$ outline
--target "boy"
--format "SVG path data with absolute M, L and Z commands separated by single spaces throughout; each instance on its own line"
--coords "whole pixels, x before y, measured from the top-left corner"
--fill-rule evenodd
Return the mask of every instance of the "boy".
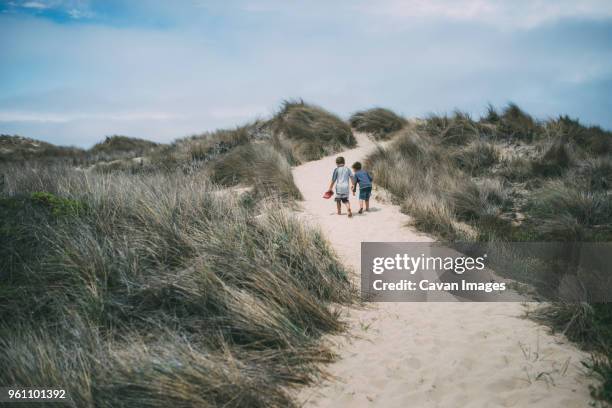
M 344 157 L 340 156 L 336 158 L 336 163 L 337 167 L 334 169 L 331 182 L 329 186 L 329 191 L 331 191 L 335 183 L 336 185 L 336 195 L 335 199 L 337 206 L 337 211 L 338 215 L 341 215 L 341 202 L 346 205 L 348 213 L 348 217 L 352 217 L 352 214 L 349 199 L 350 183 L 352 180 L 352 174 L 350 169 L 345 166 L 345 161 Z
M 371 195 L 372 185 L 373 178 L 369 172 L 362 170 L 362 166 L 360 162 L 355 162 L 352 166 L 354 171 L 353 186 L 353 196 L 355 195 L 357 184 L 359 184 L 360 190 L 359 199 L 360 205 L 359 214 L 363 214 L 363 205 L 365 201 L 365 211 L 369 211 L 369 200 Z

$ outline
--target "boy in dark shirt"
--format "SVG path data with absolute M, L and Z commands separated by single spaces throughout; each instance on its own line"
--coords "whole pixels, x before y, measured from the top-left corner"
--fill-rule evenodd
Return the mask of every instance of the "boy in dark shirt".
M 363 206 L 365 201 L 365 210 L 369 212 L 369 200 L 371 195 L 372 185 L 373 178 L 370 173 L 362 169 L 362 166 L 360 162 L 356 162 L 351 166 L 354 171 L 353 181 L 353 196 L 356 192 L 357 184 L 359 184 L 359 200 L 360 205 L 359 214 L 363 214 Z

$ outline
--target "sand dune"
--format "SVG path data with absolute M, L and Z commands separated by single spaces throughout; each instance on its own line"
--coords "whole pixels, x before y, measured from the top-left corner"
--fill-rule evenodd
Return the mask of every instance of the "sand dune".
M 350 329 L 348 335 L 331 338 L 341 359 L 327 368 L 334 379 L 302 390 L 298 396 L 305 406 L 323 407 L 586 407 L 590 400 L 588 386 L 591 380 L 585 376 L 580 361 L 587 356 L 561 337 L 548 334 L 546 329 L 522 317 L 526 306 L 519 303 L 377 303 L 364 308 L 344 310 Z M 432 241 L 430 237 L 404 226 L 410 219 L 386 199 L 381 191 L 374 191 L 372 204 L 374 211 L 350 218 L 335 214 L 335 202 L 321 198 L 335 165 L 333 156 L 294 168 L 295 180 L 304 197 L 302 216 L 306 221 L 320 226 L 345 263 L 355 271 L 355 279 L 359 280 L 360 246 L 361 241 Z M 360 146 L 342 153 L 349 165 L 364 158 L 374 145 L 364 134 L 356 134 Z M 353 209 L 358 203 L 357 199 L 351 198 Z

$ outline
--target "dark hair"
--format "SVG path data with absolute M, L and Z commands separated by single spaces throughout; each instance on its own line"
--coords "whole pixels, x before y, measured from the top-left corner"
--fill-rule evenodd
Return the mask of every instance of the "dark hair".
M 362 165 L 359 161 L 355 162 L 352 166 L 353 169 L 357 170 L 361 170 L 362 166 Z
M 344 157 L 340 156 L 339 155 L 336 159 L 336 164 L 345 164 L 345 160 Z

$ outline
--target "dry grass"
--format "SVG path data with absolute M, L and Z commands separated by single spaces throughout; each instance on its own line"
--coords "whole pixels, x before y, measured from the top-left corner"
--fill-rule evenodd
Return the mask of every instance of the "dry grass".
M 403 128 L 406 123 L 406 120 L 389 109 L 379 108 L 373 108 L 367 110 L 354 113 L 349 120 L 350 124 L 355 130 L 371 134 L 376 139 L 385 139 L 389 138 L 391 134 Z
M 493 143 L 481 141 L 476 142 L 457 150 L 452 154 L 452 158 L 460 169 L 470 174 L 475 175 L 488 169 L 499 161 L 500 155 L 499 149 Z
M 396 135 L 390 145 L 384 148 L 381 147 L 367 158 L 367 165 L 375 175 L 377 182 L 395 195 L 402 205 L 403 209 L 411 216 L 413 224 L 423 230 L 435 233 L 447 239 L 453 239 L 465 236 L 467 230 L 456 216 L 453 203 L 448 192 L 453 190 L 455 186 L 464 184 L 468 179 L 460 172 L 453 172 L 452 161 L 443 159 L 431 138 L 423 138 L 419 132 L 407 129 Z
M 431 115 L 424 123 L 419 126 L 419 130 L 424 134 L 431 135 L 444 145 L 457 146 L 466 145 L 479 139 L 481 130 L 479 124 L 473 121 L 469 115 L 460 111 L 456 111 L 452 117 Z
M 272 120 L 272 125 L 276 134 L 290 141 L 294 155 L 299 161 L 307 161 L 314 160 L 356 145 L 356 141 L 348 124 L 329 112 L 317 106 L 307 104 L 302 101 L 286 101 Z
M 580 182 L 553 180 L 548 182 L 541 188 L 533 192 L 527 204 L 527 209 L 536 230 L 539 238 L 547 240 L 576 241 L 608 241 L 612 235 L 612 200 L 607 192 L 599 190 L 594 192 Z
M 612 169 L 610 153 L 612 134 L 597 127 L 584 127 L 577 121 L 565 117 L 540 123 L 512 103 L 499 114 L 492 106 L 485 117 L 477 122 L 459 111 L 452 116 L 430 116 L 414 130 L 402 130 L 386 148 L 381 148 L 368 158 L 369 165 L 379 183 L 393 193 L 402 204 L 402 209 L 411 216 L 416 227 L 450 241 L 475 240 L 500 243 L 511 241 L 612 241 Z M 610 304 L 576 305 L 554 303 L 540 311 L 538 316 L 556 329 L 560 328 L 571 339 L 583 344 L 590 343 L 597 355 L 591 366 L 602 378 L 602 386 L 593 390 L 594 397 L 610 399 L 611 368 L 609 340 L 612 324 Z M 522 272 L 522 279 L 537 286 L 550 287 L 554 276 L 545 276 L 545 269 L 531 265 Z
M 253 188 L 255 196 L 264 197 L 272 195 L 287 200 L 301 200 L 301 195 L 294 182 L 290 165 L 285 157 L 268 144 L 257 144 L 251 143 L 237 148 L 211 162 L 211 180 L 226 186 L 232 186 L 240 184 Z
M 465 222 L 479 230 L 482 237 L 510 240 L 554 239 L 574 237 L 591 240 L 606 240 L 612 237 L 609 218 L 603 215 L 609 210 L 611 198 L 609 192 L 611 168 L 609 156 L 594 155 L 591 149 L 572 142 L 579 135 L 591 132 L 591 127 L 579 132 L 577 122 L 571 122 L 573 131 L 567 132 L 567 118 L 540 123 L 514 105 L 509 105 L 500 115 L 491 107 L 487 116 L 478 123 L 459 111 L 452 116 L 431 116 L 414 129 L 403 129 L 386 149 L 380 149 L 369 157 L 369 163 L 379 182 L 403 202 L 405 210 L 426 230 L 447 238 L 459 238 L 462 234 L 453 232 L 457 222 Z M 524 214 L 529 215 L 525 225 L 513 225 L 509 222 Z M 579 180 L 574 183 L 564 182 L 563 178 Z M 612 135 L 608 133 L 604 136 L 611 140 Z M 508 150 L 516 152 L 508 156 Z
M 330 304 L 352 302 L 355 294 L 345 271 L 319 231 L 306 228 L 272 199 L 256 205 L 209 183 L 203 173 L 160 173 L 151 175 L 99 174 L 67 168 L 6 169 L 7 184 L 0 200 L 0 257 L 3 261 L 0 285 L 0 383 L 24 386 L 65 386 L 78 406 L 132 407 L 203 406 L 293 406 L 288 388 L 308 382 L 321 373 L 317 364 L 334 358 L 319 340 L 322 334 L 341 330 L 343 326 Z
M 136 157 L 144 155 L 148 153 L 159 146 L 159 144 L 146 140 L 124 136 L 115 135 L 107 137 L 103 142 L 95 144 L 92 148 L 88 150 L 89 160 L 96 161 L 105 161 Z
M 17 163 L 29 160 L 33 160 L 51 162 L 69 162 L 74 164 L 83 162 L 87 156 L 87 151 L 74 147 L 55 146 L 49 143 L 15 135 L 13 136 L 0 134 L 0 164 L 5 163 Z

